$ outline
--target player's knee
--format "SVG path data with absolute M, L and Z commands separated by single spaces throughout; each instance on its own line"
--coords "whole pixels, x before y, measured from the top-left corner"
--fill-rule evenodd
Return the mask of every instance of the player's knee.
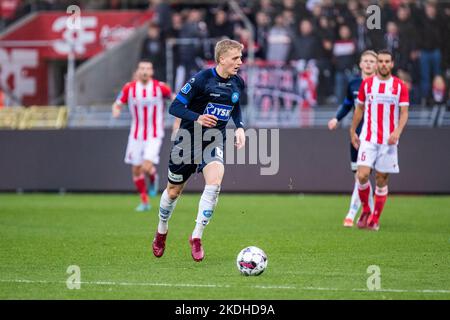
M 388 181 L 388 174 L 383 174 L 377 173 L 376 178 L 376 185 L 379 187 L 385 187 L 387 185 Z
M 182 191 L 182 189 L 177 187 L 167 187 L 167 193 L 168 197 L 172 200 L 176 200 L 180 195 Z
M 357 175 L 357 178 L 360 183 L 366 183 L 368 181 L 369 177 L 369 173 L 365 172 L 366 171 L 359 170 L 356 175 Z

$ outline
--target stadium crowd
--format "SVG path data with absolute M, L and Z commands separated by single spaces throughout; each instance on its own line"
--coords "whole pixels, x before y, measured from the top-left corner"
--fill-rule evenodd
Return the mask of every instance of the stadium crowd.
M 446 37 L 450 32 L 450 3 L 430 0 L 396 0 L 382 1 L 360 0 L 341 1 L 331 0 L 257 0 L 249 1 L 239 0 L 241 8 L 255 26 L 256 58 L 281 65 L 295 61 L 314 61 L 318 71 L 318 91 L 319 103 L 337 103 L 343 100 L 347 83 L 357 71 L 358 55 L 366 49 L 378 50 L 386 47 L 395 54 L 395 73 L 410 86 L 411 104 L 445 104 L 449 100 L 450 66 L 450 42 Z M 142 47 L 142 57 L 148 57 L 159 67 L 156 77 L 165 81 L 166 49 L 165 44 L 166 38 L 189 39 L 203 39 L 229 37 L 247 45 L 250 36 L 241 18 L 229 8 L 226 2 L 200 1 L 124 0 L 63 1 L 47 0 L 6 0 L 1 3 L 16 2 L 16 10 L 7 17 L 2 15 L 3 26 L 32 11 L 45 10 L 65 10 L 68 4 L 78 4 L 82 9 L 145 9 L 154 10 L 156 14 Z M 213 60 L 213 46 L 208 42 L 178 45 L 175 60 L 176 64 L 183 66 L 188 75 L 199 70 L 203 60 Z M 380 28 L 371 29 L 367 27 L 368 16 L 365 10 L 372 4 L 379 5 L 381 14 Z

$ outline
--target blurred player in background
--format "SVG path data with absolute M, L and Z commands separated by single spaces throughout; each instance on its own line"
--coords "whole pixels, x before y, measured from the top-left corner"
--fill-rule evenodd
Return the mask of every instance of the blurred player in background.
M 205 226 L 209 223 L 217 203 L 224 172 L 223 148 L 225 141 L 225 128 L 230 118 L 232 118 L 237 128 L 235 134 L 237 149 L 242 148 L 245 144 L 245 135 L 241 115 L 240 98 L 244 92 L 244 81 L 237 74 L 242 62 L 242 55 L 243 45 L 233 40 L 223 40 L 216 43 L 215 52 L 216 67 L 199 72 L 185 84 L 174 100 L 169 110 L 172 115 L 182 119 L 180 126 L 182 132 L 178 134 L 173 146 L 169 163 L 167 187 L 161 197 L 159 213 L 159 222 L 152 246 L 154 255 L 159 258 L 163 255 L 165 248 L 165 243 L 168 232 L 168 222 L 176 205 L 178 199 L 186 183 L 191 175 L 196 172 L 202 172 L 205 180 L 205 187 L 200 199 L 195 227 L 189 239 L 193 259 L 198 262 L 204 259 L 204 251 L 201 240 Z M 195 141 L 194 132 L 194 127 L 200 128 L 203 135 L 214 128 L 222 135 L 219 137 L 215 136 L 215 141 L 220 145 L 209 149 L 210 141 Z M 174 153 L 179 154 L 180 150 L 184 150 L 183 145 L 185 138 L 182 133 L 188 133 L 190 138 L 187 144 L 187 155 L 188 161 L 179 162 L 174 160 Z M 196 154 L 202 155 L 200 161 L 195 158 Z
M 375 74 L 377 61 L 377 53 L 371 50 L 367 50 L 361 54 L 359 66 L 361 70 L 361 75 L 351 80 L 348 85 L 346 97 L 342 105 L 338 108 L 336 116 L 328 122 L 328 128 L 331 130 L 335 130 L 342 119 L 347 116 L 348 113 L 354 109 L 355 105 L 355 101 L 361 84 L 363 80 Z M 359 198 L 356 172 L 357 168 L 357 158 L 358 152 L 350 142 L 351 169 L 355 175 L 355 182 L 350 204 L 349 210 L 344 220 L 343 227 L 352 227 L 355 218 L 361 206 L 361 202 Z M 373 209 L 373 197 L 372 186 L 370 185 L 369 205 L 372 211 Z M 356 134 L 360 134 L 363 125 L 363 121 L 361 121 L 356 128 Z
M 135 76 L 135 79 L 124 86 L 118 98 L 112 107 L 113 118 L 119 117 L 123 106 L 127 104 L 132 117 L 130 132 L 125 157 L 125 163 L 132 165 L 132 175 L 134 183 L 141 199 L 141 203 L 137 206 L 136 211 L 147 211 L 151 208 L 148 195 L 155 196 L 158 189 L 158 177 L 155 165 L 159 164 L 159 154 L 164 134 L 164 125 L 163 121 L 164 105 L 164 98 L 169 99 L 171 96 L 171 90 L 166 84 L 153 79 L 153 65 L 150 61 L 140 60 Z M 148 191 L 145 176 L 148 175 L 150 182 Z
M 388 183 L 389 173 L 399 173 L 397 148 L 398 142 L 408 119 L 409 96 L 407 87 L 399 78 L 392 76 L 392 70 L 394 66 L 392 54 L 386 50 L 380 50 L 377 57 L 377 72 L 374 76 L 364 79 L 360 87 L 357 99 L 357 103 L 350 131 L 352 143 L 358 151 L 357 169 L 358 189 L 363 208 L 358 224 L 360 228 L 365 227 L 374 231 L 379 231 L 379 221 L 388 193 Z M 376 182 L 374 211 L 370 209 L 369 203 L 370 189 L 369 176 L 373 168 L 376 172 Z M 362 118 L 364 118 L 364 123 L 360 135 L 356 134 L 356 129 Z

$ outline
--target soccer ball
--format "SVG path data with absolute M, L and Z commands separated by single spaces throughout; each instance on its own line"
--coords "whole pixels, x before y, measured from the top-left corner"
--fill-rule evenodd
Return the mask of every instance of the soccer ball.
M 245 276 L 257 276 L 264 272 L 268 264 L 268 260 L 266 255 L 263 250 L 254 246 L 249 246 L 240 251 L 237 257 L 236 261 L 238 270 Z

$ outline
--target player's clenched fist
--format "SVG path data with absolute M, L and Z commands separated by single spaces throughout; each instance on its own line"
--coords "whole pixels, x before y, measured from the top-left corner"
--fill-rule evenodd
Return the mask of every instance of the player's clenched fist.
M 394 130 L 391 134 L 388 139 L 388 143 L 389 145 L 393 145 L 397 143 L 399 139 L 400 135 L 398 131 L 399 130 Z
M 355 149 L 359 149 L 360 144 L 360 140 L 357 134 L 355 133 L 354 132 L 351 136 L 351 142 L 353 146 Z
M 216 116 L 207 114 L 203 114 L 202 116 L 201 114 L 197 120 L 197 121 L 199 124 L 205 127 L 211 128 L 216 126 L 218 118 Z
M 112 106 L 112 114 L 113 118 L 118 118 L 120 116 L 121 110 L 120 106 L 116 103 L 115 102 Z
M 240 149 L 245 146 L 245 133 L 243 128 L 237 128 L 235 132 L 235 146 L 238 148 L 236 149 Z
M 328 126 L 329 130 L 335 130 L 337 128 L 338 120 L 335 118 L 331 119 L 328 123 Z

